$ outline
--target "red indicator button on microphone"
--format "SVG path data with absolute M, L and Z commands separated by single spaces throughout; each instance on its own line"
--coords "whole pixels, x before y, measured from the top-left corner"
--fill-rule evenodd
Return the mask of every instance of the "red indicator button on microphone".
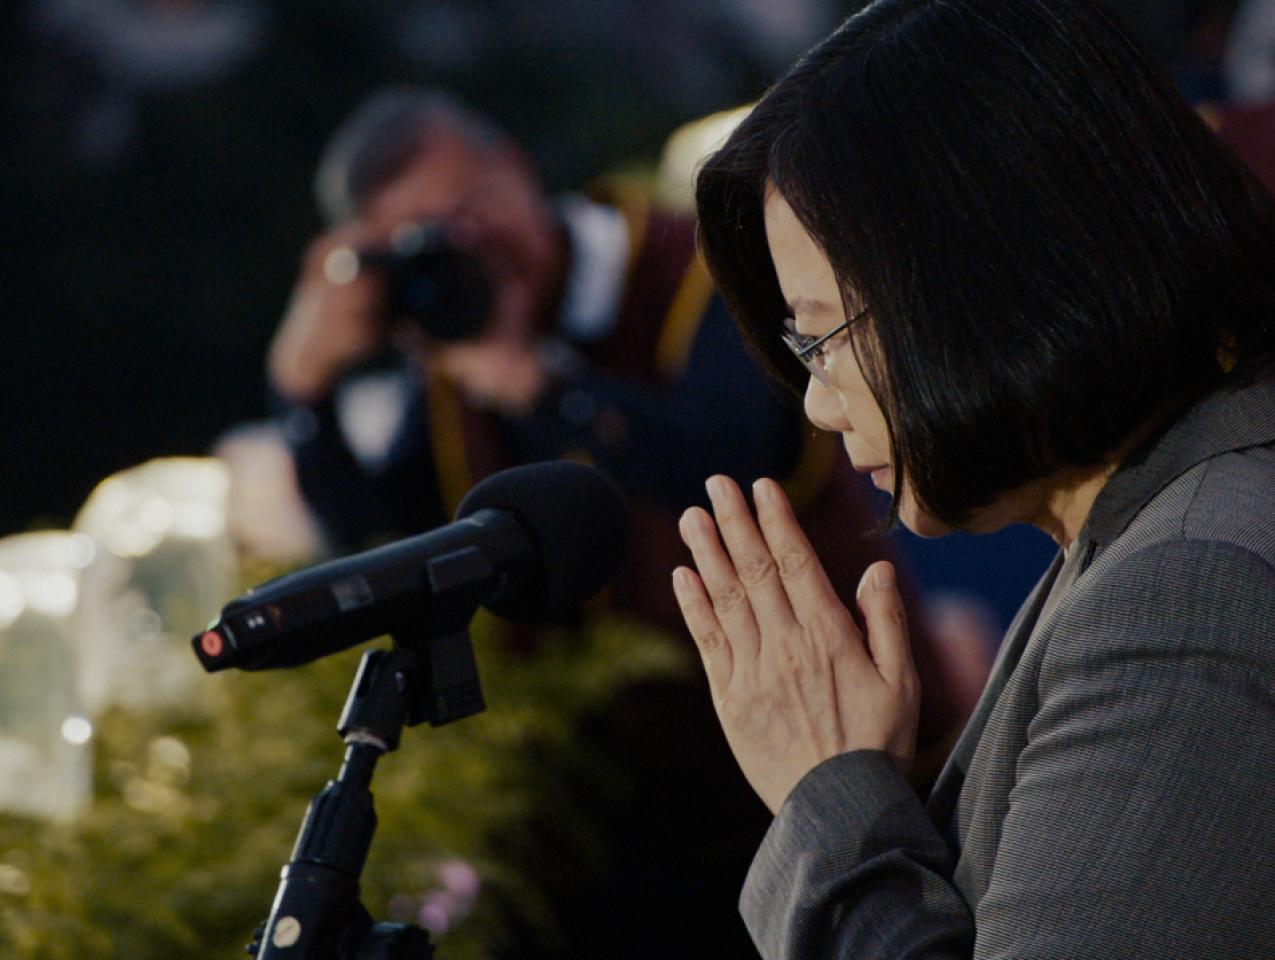
M 218 657 L 223 653 L 224 647 L 224 639 L 219 633 L 213 630 L 209 630 L 203 634 L 200 640 L 200 646 L 205 655 L 209 657 Z

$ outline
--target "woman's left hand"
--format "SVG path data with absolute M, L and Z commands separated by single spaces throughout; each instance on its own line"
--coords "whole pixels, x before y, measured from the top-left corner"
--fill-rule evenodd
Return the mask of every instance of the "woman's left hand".
M 702 656 L 717 713 L 730 746 L 748 781 L 774 813 L 800 779 L 820 762 L 841 753 L 861 749 L 884 750 L 906 774 L 914 756 L 919 704 L 919 685 L 910 650 L 905 613 L 891 564 L 882 560 L 865 570 L 856 599 L 867 627 L 866 639 L 835 593 L 780 487 L 772 480 L 760 480 L 753 486 L 758 515 L 755 522 L 739 487 L 722 476 L 707 482 L 716 520 L 699 507 L 685 512 L 679 526 L 699 573 L 680 566 L 673 575 L 675 593 L 684 618 Z

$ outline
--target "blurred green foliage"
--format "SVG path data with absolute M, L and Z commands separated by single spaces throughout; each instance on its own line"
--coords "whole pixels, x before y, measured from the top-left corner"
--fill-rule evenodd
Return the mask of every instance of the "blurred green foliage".
M 140 713 L 112 712 L 96 720 L 94 802 L 70 825 L 0 816 L 0 956 L 17 960 L 202 958 L 240 955 L 255 926 L 265 918 L 309 799 L 337 772 L 343 749 L 334 729 L 361 654 L 357 649 L 294 670 L 219 674 L 207 679 L 212 695 L 182 708 Z M 532 653 L 499 641 L 496 621 L 479 616 L 473 632 L 488 711 L 446 727 L 406 729 L 399 750 L 381 760 L 373 784 L 379 824 L 363 878 L 363 902 L 377 920 L 412 921 L 431 890 L 439 889 L 438 865 L 457 858 L 474 865 L 482 882 L 472 913 L 436 941 L 448 960 L 476 960 L 501 954 L 512 938 L 533 935 L 542 943 L 554 940 L 551 906 L 537 878 L 544 871 L 601 869 L 599 839 L 579 796 L 624 788 L 605 759 L 576 736 L 579 722 L 623 687 L 647 679 L 685 674 L 686 649 L 640 625 L 612 620 L 594 621 L 586 630 L 543 635 Z

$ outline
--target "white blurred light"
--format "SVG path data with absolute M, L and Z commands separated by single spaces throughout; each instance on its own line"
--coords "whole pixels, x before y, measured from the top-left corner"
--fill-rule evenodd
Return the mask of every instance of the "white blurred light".
M 147 498 L 142 504 L 138 513 L 138 518 L 144 527 L 155 534 L 161 536 L 167 532 L 173 525 L 176 512 L 172 503 L 158 496 Z
M 68 561 L 69 565 L 79 570 L 87 568 L 92 562 L 96 555 L 96 546 L 90 537 L 81 533 L 74 533 L 67 539 Z
M 328 281 L 336 285 L 346 285 L 350 283 L 358 276 L 360 266 L 358 255 L 349 246 L 338 246 L 329 252 L 324 260 L 323 267 L 324 273 Z
M 49 537 L 48 532 L 35 535 L 43 540 L 43 545 L 38 554 L 30 555 L 40 557 L 36 562 L 46 566 L 50 565 L 81 570 L 89 565 L 96 554 L 96 547 L 91 538 L 83 534 L 67 533 L 59 531 Z
M 4 629 L 17 620 L 27 606 L 24 593 L 17 579 L 0 571 L 0 630 Z
M 124 513 L 128 508 L 132 500 L 128 484 L 117 476 L 113 476 L 103 481 L 96 487 L 91 496 L 91 501 L 95 503 L 95 508 L 99 513 L 109 516 L 116 516 Z
M 64 720 L 61 729 L 61 734 L 64 740 L 73 745 L 82 745 L 87 743 L 93 735 L 93 728 L 91 723 L 87 718 L 80 716 L 71 716 Z
M 223 465 L 194 458 L 169 458 L 149 462 L 116 475 L 100 483 L 76 520 L 76 529 L 94 538 L 117 557 L 137 559 L 148 555 L 173 535 L 201 540 L 217 539 L 225 534 L 225 504 L 230 479 Z
M 32 609 L 53 617 L 67 617 L 74 611 L 78 598 L 78 588 L 75 580 L 68 574 L 54 574 L 46 576 L 33 576 L 25 579 L 25 590 L 27 602 Z
M 0 809 L 61 820 L 74 816 L 90 800 L 90 752 L 82 747 L 92 733 L 76 689 L 81 665 L 77 633 L 83 566 L 94 555 L 91 541 L 64 531 L 41 531 L 0 538 L 0 694 Z
M 135 558 L 145 556 L 158 545 L 163 536 L 134 523 L 128 522 L 121 522 L 101 534 L 104 545 L 115 555 L 122 558 Z
M 176 512 L 174 527 L 175 532 L 187 537 L 204 540 L 221 536 L 225 530 L 225 506 L 192 502 L 181 504 Z
M 79 608 L 83 630 L 77 683 L 83 711 L 91 716 L 113 702 L 139 708 L 160 703 L 188 702 L 201 694 L 195 687 L 199 674 L 185 641 L 235 589 L 235 557 L 226 533 L 225 513 L 229 492 L 229 471 L 219 461 L 201 458 L 163 458 L 132 467 L 101 482 L 74 520 L 74 531 L 89 536 L 98 546 L 98 557 L 84 570 Z

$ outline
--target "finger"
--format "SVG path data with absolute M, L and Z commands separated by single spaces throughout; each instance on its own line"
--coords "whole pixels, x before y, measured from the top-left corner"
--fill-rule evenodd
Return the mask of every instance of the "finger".
M 727 636 L 720 626 L 709 598 L 699 577 L 692 571 L 684 567 L 679 567 L 673 571 L 673 588 L 682 615 L 699 651 L 714 698 L 718 699 L 729 683 L 733 668 L 733 653 Z
M 679 527 L 683 540 L 690 549 L 701 581 L 720 625 L 730 638 L 736 651 L 755 656 L 759 642 L 759 631 L 746 591 L 738 579 L 734 566 L 722 545 L 713 519 L 702 508 L 694 507 L 683 513 Z
M 785 494 L 775 480 L 761 479 L 754 484 L 754 498 L 757 504 L 759 526 L 770 553 L 775 561 L 779 576 L 795 617 L 801 623 L 808 624 L 818 617 L 823 617 L 831 606 L 840 607 L 841 602 L 796 518 Z
M 790 603 L 779 576 L 777 566 L 744 498 L 737 485 L 726 477 L 713 476 L 706 485 L 713 506 L 718 528 L 739 580 L 748 595 L 754 616 L 760 629 L 791 627 L 795 621 Z
M 880 674 L 892 687 L 916 679 L 904 604 L 897 587 L 895 570 L 889 561 L 878 561 L 865 569 L 857 593 L 857 603 L 863 615 L 867 630 L 868 648 Z

